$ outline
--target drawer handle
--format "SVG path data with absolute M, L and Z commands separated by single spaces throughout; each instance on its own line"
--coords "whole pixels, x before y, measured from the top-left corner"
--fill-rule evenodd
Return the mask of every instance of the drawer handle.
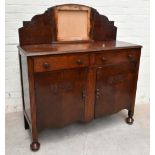
M 84 63 L 79 59 L 75 62 L 79 65 L 82 65 Z
M 135 61 L 134 56 L 130 54 L 129 53 L 128 58 L 129 60 L 133 62 Z
M 45 62 L 43 65 L 43 66 L 45 69 L 49 68 L 50 64 L 49 66 L 49 63 Z
M 108 60 L 104 57 L 101 58 L 102 62 L 104 62 Z

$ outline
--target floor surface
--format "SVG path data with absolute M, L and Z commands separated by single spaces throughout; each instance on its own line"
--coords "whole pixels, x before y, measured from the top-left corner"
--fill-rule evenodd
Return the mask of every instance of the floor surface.
M 87 124 L 81 124 L 77 123 L 73 124 L 61 129 L 52 129 L 43 131 L 39 136 L 39 140 L 41 144 L 41 149 L 37 152 L 32 152 L 29 147 L 31 140 L 29 130 L 24 130 L 23 120 L 23 116 L 21 112 L 16 113 L 12 113 L 6 114 L 6 155 L 67 155 L 149 155 L 149 109 L 149 104 L 145 105 L 137 105 L 135 109 L 135 113 L 134 117 L 135 121 L 133 125 L 127 125 L 124 120 L 127 115 L 127 111 L 125 110 L 113 115 L 97 119 Z

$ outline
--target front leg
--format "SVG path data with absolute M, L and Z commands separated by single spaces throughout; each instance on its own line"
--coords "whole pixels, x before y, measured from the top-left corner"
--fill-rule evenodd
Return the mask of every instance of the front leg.
M 133 116 L 134 113 L 130 110 L 128 112 L 128 117 L 126 119 L 126 123 L 130 125 L 132 125 L 134 121 Z
M 38 133 L 37 129 L 33 129 L 32 127 L 32 133 L 31 131 L 32 137 L 32 143 L 30 145 L 30 149 L 33 151 L 38 151 L 40 147 L 40 143 L 38 141 Z

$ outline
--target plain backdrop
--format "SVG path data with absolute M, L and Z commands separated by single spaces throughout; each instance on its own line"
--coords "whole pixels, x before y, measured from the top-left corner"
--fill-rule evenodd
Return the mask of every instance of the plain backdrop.
M 22 106 L 20 88 L 19 68 L 18 59 L 18 53 L 17 46 L 19 42 L 18 35 L 18 28 L 22 26 L 22 21 L 29 21 L 34 15 L 43 13 L 46 9 L 52 6 L 61 4 L 70 3 L 82 4 L 90 6 L 95 8 L 102 14 L 107 16 L 110 20 L 115 21 L 115 26 L 117 26 L 117 40 L 130 42 L 139 44 L 143 46 L 142 51 L 140 66 L 138 83 L 136 99 L 136 104 L 149 103 L 149 60 L 150 56 L 149 51 L 149 0 L 104 0 L 89 0 L 85 1 L 79 0 L 59 0 L 55 1 L 51 0 L 39 0 L 35 1 L 29 0 L 6 0 L 5 5 L 6 6 L 5 21 L 6 26 L 5 39 L 5 84 L 6 89 L 5 92 L 6 112 L 13 112 L 22 110 Z

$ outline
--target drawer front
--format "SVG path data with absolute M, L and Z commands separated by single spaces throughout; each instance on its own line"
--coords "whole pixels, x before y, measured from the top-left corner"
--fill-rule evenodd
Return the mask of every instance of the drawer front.
M 85 67 L 89 65 L 89 56 L 87 55 L 72 55 L 66 56 L 66 55 L 64 56 L 52 56 L 36 57 L 34 59 L 34 71 L 37 72 L 43 72 L 57 70 L 62 69 L 77 68 L 81 67 Z
M 140 53 L 135 51 L 125 50 L 127 51 L 120 51 L 116 52 L 114 51 L 110 51 L 102 53 L 99 53 L 95 55 L 95 65 L 99 65 L 114 64 L 118 64 L 124 62 L 137 62 L 139 59 Z

